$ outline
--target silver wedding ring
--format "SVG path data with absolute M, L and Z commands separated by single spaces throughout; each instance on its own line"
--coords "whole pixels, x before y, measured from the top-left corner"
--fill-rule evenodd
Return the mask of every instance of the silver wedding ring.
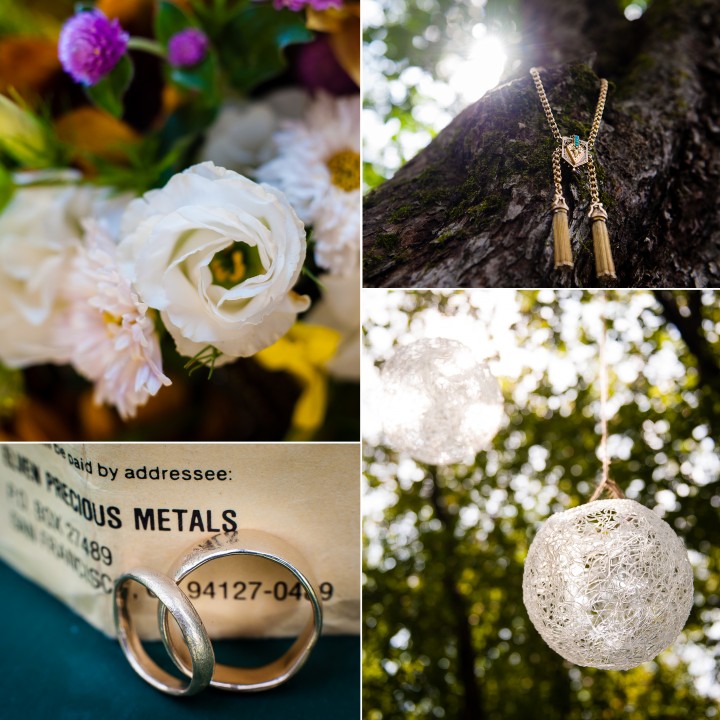
M 137 568 L 122 574 L 114 584 L 114 620 L 119 642 L 128 660 L 137 673 L 151 685 L 161 691 L 174 696 L 189 696 L 200 692 L 210 683 L 215 664 L 213 648 L 203 623 L 191 602 L 178 586 L 164 574 L 144 568 Z M 171 675 L 154 663 L 145 651 L 134 627 L 128 605 L 129 594 L 132 581 L 144 586 L 158 598 L 160 608 L 165 614 L 169 611 L 176 620 L 186 644 L 190 662 L 186 674 L 191 678 L 188 683 Z
M 310 617 L 303 630 L 288 651 L 275 661 L 260 667 L 252 668 L 216 664 L 210 683 L 214 687 L 237 692 L 249 692 L 265 690 L 278 686 L 294 675 L 306 662 L 321 633 L 322 625 L 322 604 L 307 571 L 308 563 L 297 550 L 276 536 L 258 530 L 244 530 L 234 532 L 217 534 L 193 548 L 170 569 L 169 576 L 178 584 L 188 575 L 202 565 L 217 559 L 234 555 L 257 556 L 278 564 L 291 572 L 302 586 L 310 602 Z M 161 603 L 158 616 L 161 634 L 166 648 L 179 668 L 187 675 L 191 674 L 191 656 L 186 648 L 178 645 L 170 635 L 167 608 Z
M 297 550 L 276 536 L 258 530 L 245 530 L 215 535 L 193 548 L 172 566 L 168 575 L 145 568 L 138 568 L 122 574 L 114 584 L 114 619 L 119 642 L 131 666 L 152 686 L 170 695 L 194 695 L 209 685 L 234 692 L 251 692 L 265 690 L 278 686 L 294 675 L 306 662 L 321 633 L 322 627 L 322 604 L 307 569 L 308 563 Z M 289 570 L 301 585 L 309 601 L 310 616 L 304 628 L 289 650 L 276 660 L 260 667 L 236 667 L 215 663 L 214 651 L 204 625 L 194 606 L 179 586 L 181 581 L 199 567 L 214 560 L 234 555 L 262 557 Z M 148 656 L 133 625 L 128 603 L 130 586 L 133 581 L 144 586 L 158 598 L 158 623 L 163 643 L 178 668 L 191 680 L 187 683 L 167 673 Z M 184 641 L 182 645 L 170 633 L 168 612 L 176 619 Z

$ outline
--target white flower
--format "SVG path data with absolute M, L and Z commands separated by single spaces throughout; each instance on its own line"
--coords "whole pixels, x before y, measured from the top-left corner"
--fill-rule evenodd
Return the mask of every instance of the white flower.
M 54 184 L 32 186 L 31 182 L 62 183 L 76 183 L 81 175 L 73 171 L 18 174 L 14 179 L 18 187 L 9 204 L 0 214 L 0 359 L 9 366 L 20 367 L 46 362 L 63 363 L 68 361 L 70 349 L 64 339 L 51 332 L 60 308 L 59 289 L 66 282 L 70 259 L 79 246 L 82 233 L 81 220 L 100 213 L 106 204 L 107 191 L 86 186 Z
M 121 417 L 126 419 L 135 415 L 138 407 L 142 405 L 164 385 L 169 385 L 170 381 L 162 372 L 161 351 L 152 320 L 147 315 L 147 306 L 141 302 L 128 281 L 120 273 L 116 258 L 116 249 L 107 231 L 95 221 L 86 221 L 86 244 L 78 249 L 69 274 L 65 279 L 63 293 L 68 305 L 54 332 L 68 339 L 71 347 L 71 361 L 78 372 L 95 383 L 95 402 L 115 405 Z
M 345 275 L 326 274 L 322 276 L 323 294 L 321 299 L 313 305 L 312 310 L 306 318 L 306 322 L 332 328 L 341 333 L 341 340 L 336 354 L 327 365 L 330 375 L 342 380 L 358 380 L 360 376 L 360 277 L 358 272 Z
M 313 239 L 315 243 L 315 260 L 320 267 L 336 274 L 346 274 L 359 265 L 360 231 L 360 174 L 359 137 L 360 111 L 359 96 L 335 98 L 320 92 L 303 121 L 287 121 L 275 136 L 279 156 L 259 168 L 257 178 L 283 190 L 303 222 L 313 226 Z
M 275 342 L 292 326 L 298 313 L 308 309 L 309 299 L 292 291 L 301 271 L 306 251 L 304 227 L 282 194 L 270 187 L 259 185 L 236 173 L 209 163 L 202 163 L 172 177 L 163 189 L 151 191 L 130 204 L 123 219 L 123 239 L 119 246 L 123 271 L 149 306 L 161 311 L 162 318 L 182 355 L 194 357 L 211 347 L 223 353 L 216 364 L 251 355 Z
M 199 157 L 243 174 L 251 174 L 259 165 L 272 159 L 276 150 L 273 137 L 282 119 L 300 119 L 309 104 L 309 96 L 305 91 L 295 88 L 286 88 L 272 93 L 260 100 L 249 102 L 245 100 L 229 100 L 222 105 L 217 119 L 207 132 L 205 142 L 199 152 Z

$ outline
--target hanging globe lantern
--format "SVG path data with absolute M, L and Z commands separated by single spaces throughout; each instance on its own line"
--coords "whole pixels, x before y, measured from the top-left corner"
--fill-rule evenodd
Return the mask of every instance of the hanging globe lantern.
M 524 569 L 523 600 L 533 624 L 548 645 L 565 659 L 578 665 L 603 669 L 626 670 L 651 660 L 675 640 L 683 628 L 693 603 L 693 574 L 684 545 L 669 525 L 651 510 L 632 500 L 613 499 L 592 502 L 552 516 L 540 529 L 530 547 Z
M 388 444 L 420 461 L 431 464 L 447 464 L 465 460 L 488 446 L 500 427 L 503 415 L 503 400 L 499 384 L 485 363 L 476 359 L 470 349 L 461 343 L 450 339 L 438 338 L 419 340 L 398 349 L 382 369 L 383 403 L 381 409 L 383 416 L 383 428 Z

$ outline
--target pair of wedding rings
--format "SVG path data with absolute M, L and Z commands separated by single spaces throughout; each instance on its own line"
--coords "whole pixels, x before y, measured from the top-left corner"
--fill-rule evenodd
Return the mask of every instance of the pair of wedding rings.
M 144 568 L 137 568 L 124 573 L 116 580 L 114 588 L 114 618 L 118 639 L 128 660 L 137 673 L 155 688 L 173 696 L 189 696 L 198 693 L 209 685 L 236 692 L 252 692 L 273 688 L 291 678 L 305 663 L 320 635 L 322 627 L 322 603 L 307 572 L 298 569 L 307 567 L 306 561 L 296 550 L 276 536 L 253 530 L 217 534 L 198 545 L 173 565 L 167 574 Z M 280 565 L 290 571 L 300 583 L 310 601 L 311 616 L 303 631 L 284 655 L 269 664 L 254 668 L 233 667 L 216 663 L 213 648 L 204 624 L 192 603 L 180 588 L 179 583 L 197 568 L 213 560 L 233 555 L 258 556 Z M 158 624 L 163 643 L 178 669 L 189 678 L 189 682 L 175 677 L 161 668 L 148 656 L 134 627 L 129 609 L 130 587 L 133 581 L 142 585 L 158 598 Z M 169 614 L 173 616 L 182 634 L 184 645 L 170 635 Z

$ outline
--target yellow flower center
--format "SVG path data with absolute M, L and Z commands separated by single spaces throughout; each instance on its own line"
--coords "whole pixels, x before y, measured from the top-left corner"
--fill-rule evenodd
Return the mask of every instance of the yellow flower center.
M 355 190 L 360 187 L 360 157 L 357 152 L 350 150 L 343 150 L 336 153 L 327 160 L 326 164 L 330 172 L 332 184 L 347 192 Z
M 241 243 L 235 243 L 234 245 L 216 254 L 210 263 L 209 267 L 212 274 L 214 284 L 230 289 L 245 280 L 265 272 L 257 248 Z
M 122 324 L 122 318 L 118 316 L 114 315 L 107 311 L 103 311 L 102 316 L 103 320 L 106 325 L 118 325 L 118 326 Z

